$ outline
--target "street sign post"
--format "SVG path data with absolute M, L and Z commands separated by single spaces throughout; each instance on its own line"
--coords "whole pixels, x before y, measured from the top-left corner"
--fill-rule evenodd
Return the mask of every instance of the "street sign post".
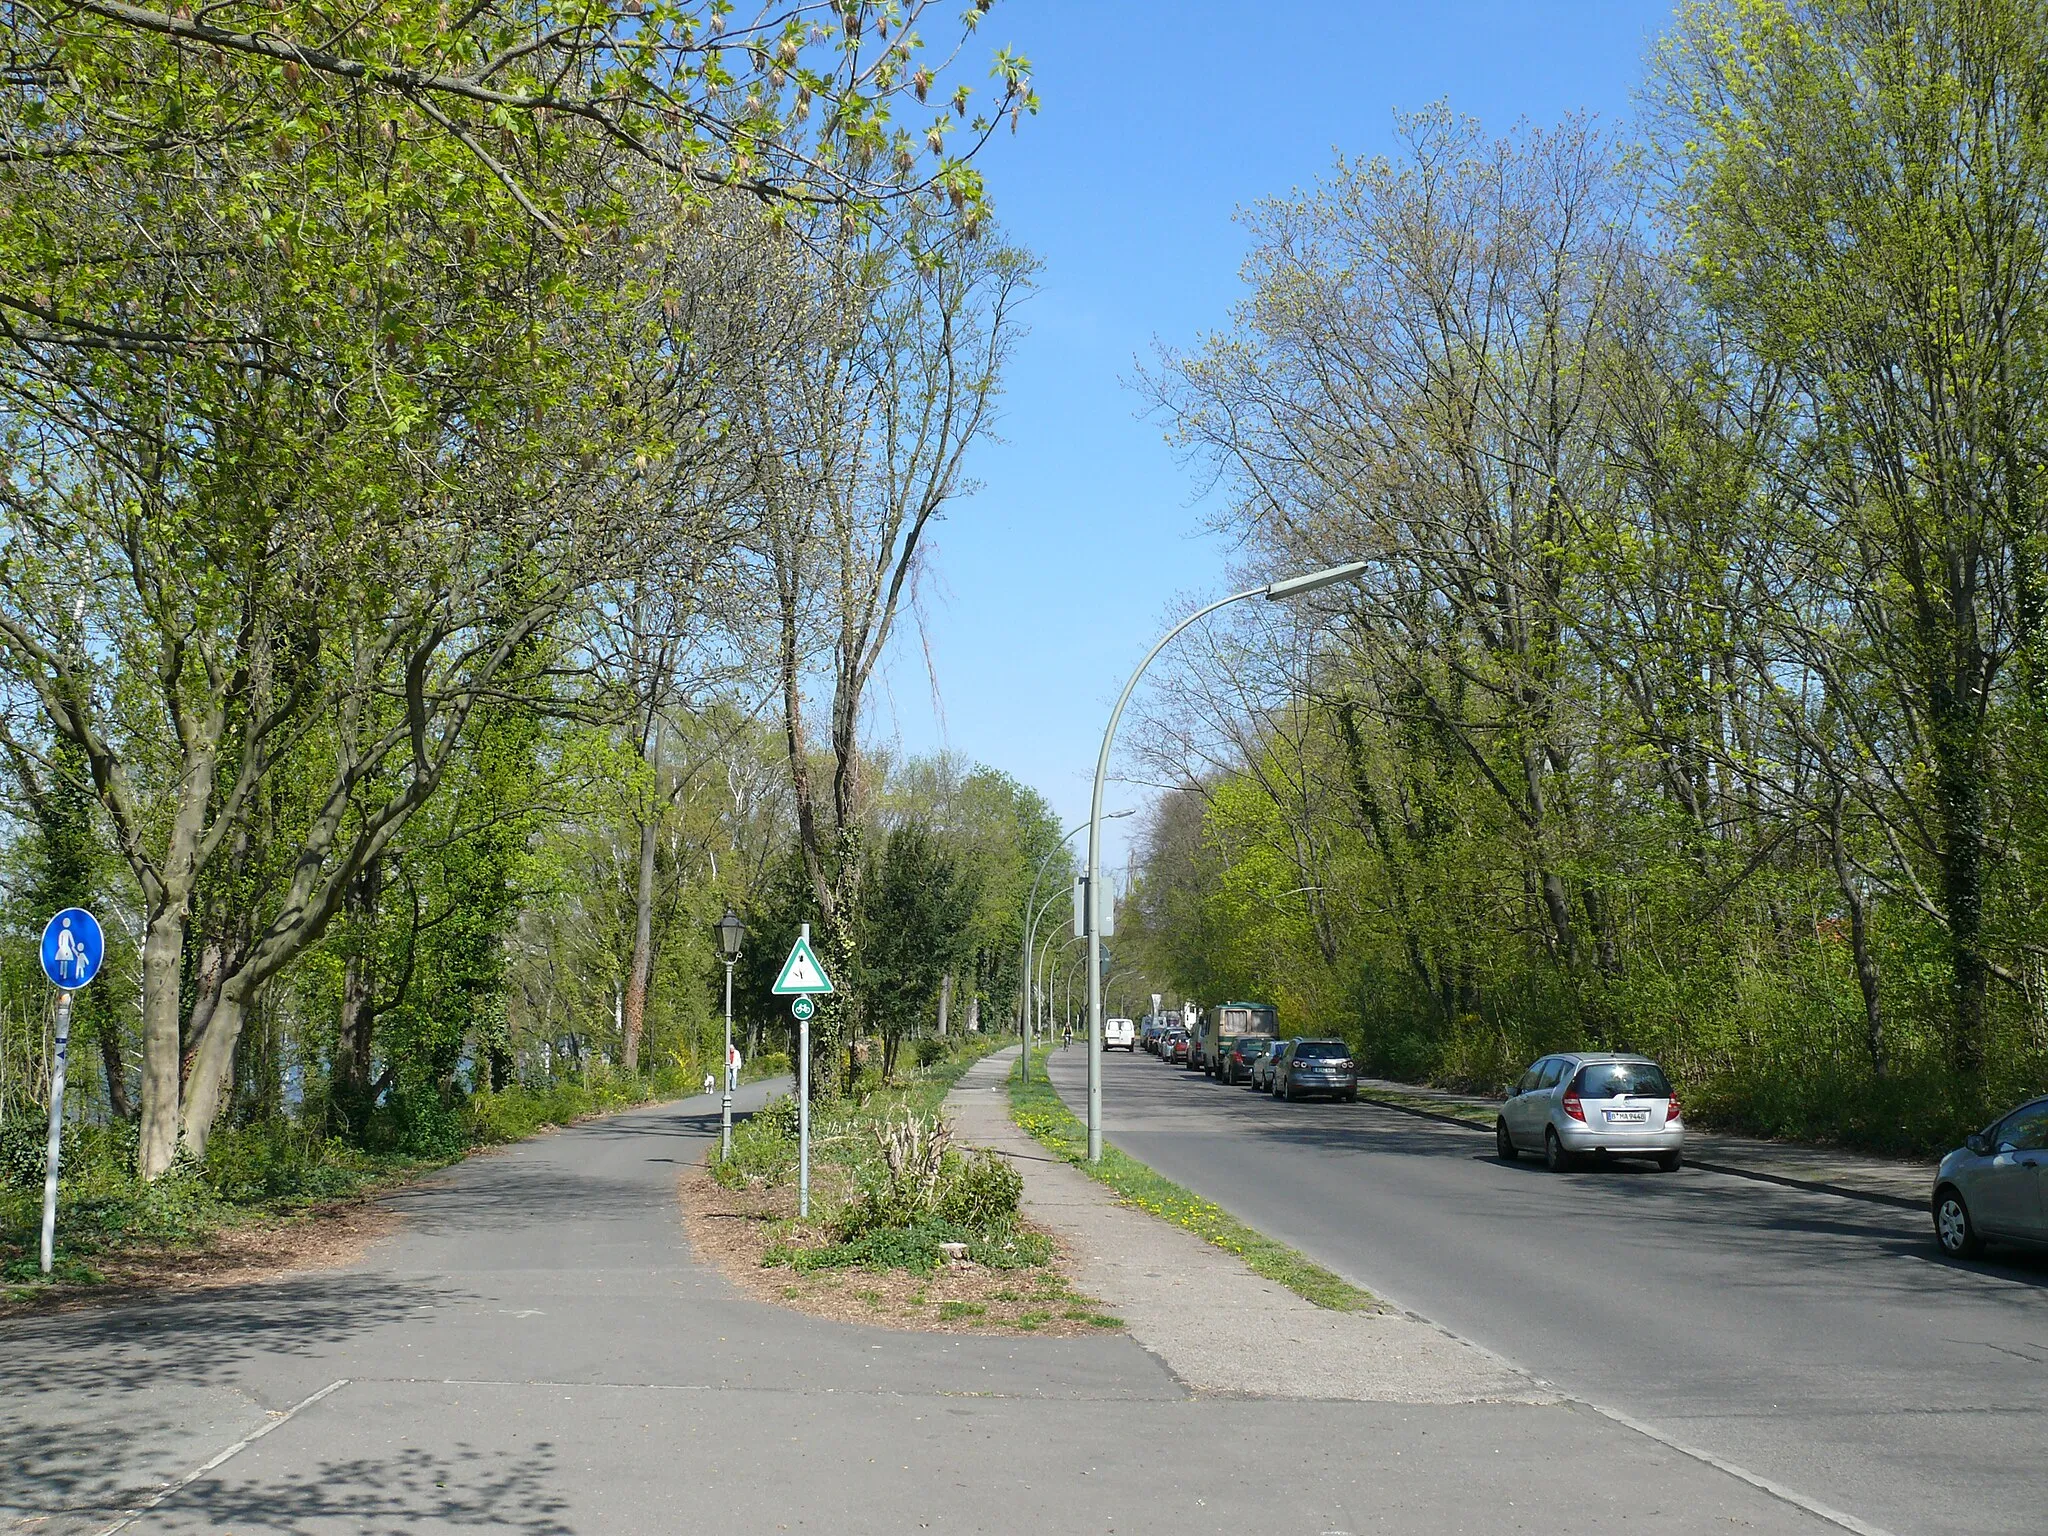
M 809 923 L 805 923 L 772 988 L 773 994 L 793 996 L 792 1011 L 799 1023 L 798 1082 L 799 1114 L 799 1218 L 808 1218 L 809 1160 L 809 1080 L 810 1050 L 809 1021 L 815 1012 L 815 996 L 831 994 L 833 986 L 811 947 Z
M 61 1139 L 69 1034 L 73 993 L 96 977 L 104 957 L 104 935 L 94 915 L 80 908 L 67 908 L 49 920 L 41 942 L 41 962 L 47 977 L 58 989 L 40 1248 L 40 1271 L 48 1275 L 53 1269 L 55 1223 L 61 1156 Z

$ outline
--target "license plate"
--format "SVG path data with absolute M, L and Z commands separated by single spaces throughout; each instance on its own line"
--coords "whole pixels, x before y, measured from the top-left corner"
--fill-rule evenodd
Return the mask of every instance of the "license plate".
M 1604 1115 L 1609 1123 L 1647 1124 L 1648 1110 L 1607 1110 Z

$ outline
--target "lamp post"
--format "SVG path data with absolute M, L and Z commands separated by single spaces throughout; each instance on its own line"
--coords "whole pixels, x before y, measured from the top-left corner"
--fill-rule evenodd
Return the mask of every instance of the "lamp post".
M 1056 1017 L 1055 999 L 1058 995 L 1066 951 L 1081 940 L 1081 935 L 1071 935 L 1059 941 L 1048 940 L 1042 950 L 1044 983 L 1042 1016 L 1044 1020 L 1044 1033 L 1049 1042 L 1053 1032 L 1052 1025 Z
M 1023 943 L 1024 970 L 1020 980 L 1020 1075 L 1025 1081 L 1029 1081 L 1030 1023 L 1029 1012 L 1033 1000 L 1029 991 L 1032 969 L 1033 939 L 1038 922 L 1051 900 L 1033 912 L 1037 891 L 1045 869 L 1055 855 L 1088 824 L 1076 822 L 1040 860 L 1025 907 L 1028 918 L 1024 928 Z M 1134 814 L 1133 810 L 1124 810 L 1099 819 L 1119 819 Z
M 1038 1024 L 1041 998 L 1036 977 L 1037 948 L 1036 933 L 1037 924 L 1063 893 L 1055 891 L 1032 913 L 1026 926 L 1025 973 L 1019 984 L 1024 997 L 1020 1020 L 1022 1053 L 1026 1060 L 1025 1066 L 1019 1070 L 1028 1082 L 1028 1057 L 1032 1036 Z
M 1203 607 L 1168 630 L 1149 650 L 1128 679 L 1113 708 L 1103 736 L 1093 782 L 1083 905 L 1087 931 L 1092 937 L 1099 929 L 1100 849 L 1103 793 L 1113 739 L 1127 702 L 1146 669 L 1167 644 L 1199 620 L 1230 604 L 1260 596 L 1272 601 L 1288 600 L 1364 574 L 1369 562 L 1356 561 L 1239 592 Z M 1091 943 L 1088 950 L 1087 1000 L 1089 1045 L 1087 1121 L 1088 1160 L 1093 1164 L 1101 1160 L 1101 958 L 1099 946 Z
M 729 1158 L 731 1152 L 733 1081 L 735 1075 L 732 1066 L 732 1010 L 733 968 L 739 956 L 745 933 L 743 923 L 730 904 L 716 926 L 725 966 L 724 1055 L 722 1059 L 721 1136 L 721 1158 Z

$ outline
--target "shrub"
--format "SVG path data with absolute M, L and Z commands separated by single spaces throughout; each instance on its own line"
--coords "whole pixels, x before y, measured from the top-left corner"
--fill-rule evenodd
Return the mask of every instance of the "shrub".
M 879 1159 L 862 1167 L 857 1194 L 835 1221 L 836 1232 L 842 1241 L 876 1229 L 908 1227 L 938 1214 L 947 1190 L 951 1164 L 957 1166 L 957 1154 L 949 1158 L 953 1131 L 941 1115 L 906 1112 L 900 1117 L 892 1116 L 872 1128 Z
M 990 1232 L 1013 1226 L 1024 1189 L 1022 1177 L 1006 1158 L 982 1148 L 961 1163 L 945 1188 L 940 1213 L 955 1223 L 978 1232 Z
M 1038 1234 L 1011 1231 L 985 1235 L 937 1218 L 904 1226 L 875 1228 L 817 1248 L 796 1248 L 778 1243 L 767 1250 L 761 1263 L 768 1267 L 787 1265 L 801 1272 L 840 1268 L 901 1269 L 930 1274 L 942 1262 L 941 1243 L 964 1242 L 969 1261 L 991 1269 L 1012 1270 L 1042 1266 L 1054 1257 L 1050 1240 Z
M 710 1166 L 714 1177 L 727 1188 L 777 1183 L 788 1177 L 796 1166 L 798 1125 L 795 1100 L 784 1096 L 734 1127 L 730 1156 L 714 1157 Z
M 793 1144 L 800 1138 L 800 1107 L 794 1095 L 785 1094 L 775 1098 L 749 1118 L 746 1123 L 766 1135 L 774 1135 Z
M 31 1188 L 42 1185 L 46 1171 L 47 1121 L 37 1114 L 21 1113 L 10 1115 L 0 1123 L 0 1183 L 21 1188 Z
M 231 1203 L 242 1204 L 283 1200 L 315 1200 L 339 1198 L 355 1191 L 373 1170 L 365 1156 L 338 1138 L 325 1138 L 290 1122 L 264 1121 L 216 1132 L 209 1140 L 203 1170 L 204 1180 L 215 1197 Z

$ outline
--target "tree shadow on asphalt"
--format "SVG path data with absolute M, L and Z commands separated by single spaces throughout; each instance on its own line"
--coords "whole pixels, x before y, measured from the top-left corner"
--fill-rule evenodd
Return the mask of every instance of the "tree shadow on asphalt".
M 521 1450 L 478 1450 L 464 1445 L 447 1457 L 410 1447 L 390 1457 L 323 1461 L 274 1480 L 245 1483 L 232 1480 L 234 1463 L 223 1469 L 220 1482 L 203 1480 L 172 1496 L 160 1513 L 166 1524 L 210 1531 L 416 1530 L 425 1527 L 480 1527 L 522 1532 L 532 1536 L 566 1536 L 576 1528 L 567 1521 L 569 1502 L 559 1493 L 560 1463 L 550 1442 L 539 1442 Z

